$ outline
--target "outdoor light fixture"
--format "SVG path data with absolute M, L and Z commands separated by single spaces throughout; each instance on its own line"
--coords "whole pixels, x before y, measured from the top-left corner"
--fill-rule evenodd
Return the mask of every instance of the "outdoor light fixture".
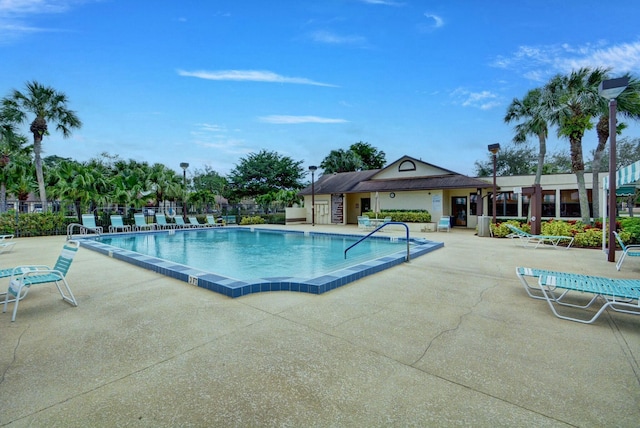
M 311 182 L 312 188 L 312 226 L 315 226 L 315 193 L 314 178 L 314 174 L 318 167 L 313 165 L 308 167 L 311 172 L 312 176 L 312 184 Z
M 497 167 L 497 154 L 500 149 L 500 143 L 495 143 L 497 144 L 492 144 L 488 145 L 488 150 L 492 153 L 493 157 L 493 192 L 492 197 L 493 219 L 493 223 L 495 224 L 497 220 L 496 218 L 497 204 L 497 199 L 496 195 L 497 191 L 496 177 Z
M 609 173 L 609 177 L 608 226 L 608 262 L 615 262 L 615 238 L 614 234 L 615 230 L 616 198 L 616 190 L 617 186 L 616 179 L 616 132 L 617 128 L 616 117 L 617 102 L 616 99 L 627 87 L 629 83 L 629 77 L 625 76 L 620 78 L 605 80 L 600 83 L 599 88 L 599 94 L 603 97 L 609 99 L 609 138 L 610 142 Z
M 183 216 L 186 221 L 187 212 L 186 207 L 186 171 L 189 166 L 189 163 L 183 162 L 179 164 L 181 165 L 180 166 L 183 170 L 183 187 L 184 191 L 183 202 Z

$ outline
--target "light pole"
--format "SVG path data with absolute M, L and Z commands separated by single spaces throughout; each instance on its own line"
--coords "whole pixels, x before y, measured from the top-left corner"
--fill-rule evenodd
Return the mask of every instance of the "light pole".
M 182 162 L 181 164 L 180 162 L 180 166 L 183 170 L 183 188 L 184 192 L 183 199 L 183 217 L 186 221 L 187 214 L 186 205 L 186 171 L 190 164 L 186 162 Z
M 608 227 L 608 262 L 615 262 L 615 238 L 614 234 L 615 230 L 616 196 L 616 190 L 617 186 L 616 179 L 616 134 L 617 126 L 616 119 L 617 97 L 625 90 L 629 83 L 629 77 L 625 76 L 620 78 L 605 80 L 600 83 L 599 88 L 599 94 L 603 97 L 609 100 L 609 138 L 610 142 L 609 173 L 609 181 L 608 218 L 609 222 Z
M 496 216 L 497 206 L 497 186 L 496 182 L 497 164 L 497 154 L 500 149 L 500 143 L 495 143 L 497 144 L 492 144 L 488 145 L 488 150 L 492 153 L 493 161 L 493 192 L 492 196 L 493 222 L 495 224 L 497 220 Z
M 311 182 L 312 190 L 312 226 L 315 226 L 315 185 L 314 174 L 318 167 L 313 165 L 308 167 L 311 172 L 312 176 L 312 184 Z

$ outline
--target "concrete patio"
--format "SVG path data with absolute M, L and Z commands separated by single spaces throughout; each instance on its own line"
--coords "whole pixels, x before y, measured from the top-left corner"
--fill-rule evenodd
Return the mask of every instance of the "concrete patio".
M 640 263 L 629 259 L 619 273 L 600 250 L 523 249 L 507 239 L 479 238 L 472 231 L 455 229 L 448 233 L 411 233 L 415 236 L 445 242 L 445 247 L 408 263 L 320 295 L 286 292 L 261 293 L 233 299 L 80 248 L 68 278 L 79 305 L 75 308 L 61 301 L 54 286 L 35 286 L 20 306 L 15 323 L 9 311 L 0 316 L 0 426 L 37 427 L 315 426 L 638 426 L 640 419 L 640 317 L 607 311 L 593 326 L 556 319 L 545 302 L 529 298 L 515 276 L 514 267 L 525 266 L 616 277 L 639 278 Z M 13 252 L 0 255 L 0 268 L 23 264 L 54 264 L 65 237 L 20 238 Z M 314 230 L 354 232 L 355 227 L 315 226 Z M 288 228 L 311 229 L 308 224 Z

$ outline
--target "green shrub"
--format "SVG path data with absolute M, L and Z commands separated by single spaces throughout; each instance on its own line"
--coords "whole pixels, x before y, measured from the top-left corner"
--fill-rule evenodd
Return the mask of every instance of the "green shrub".
M 0 214 L 0 234 L 13 234 L 17 236 L 42 236 L 66 234 L 67 225 L 78 221 L 76 218 L 70 218 L 66 217 L 60 213 L 20 213 L 16 222 L 16 215 L 15 211 L 10 211 L 5 213 Z
M 397 210 L 390 211 L 392 210 L 387 211 L 383 210 L 376 216 L 379 218 L 391 217 L 391 221 L 397 222 L 416 223 L 426 223 L 431 222 L 431 215 L 427 210 L 421 211 Z M 370 218 L 375 218 L 376 214 L 374 212 L 370 211 L 362 214 Z
M 509 224 L 518 228 L 526 232 L 530 232 L 530 227 L 527 223 L 521 224 L 516 220 L 509 220 L 504 222 L 498 223 L 491 223 L 490 226 L 494 237 L 503 238 L 507 236 L 513 232 L 506 226 Z
M 592 248 L 596 248 L 602 246 L 602 230 L 595 228 L 591 228 L 575 234 L 574 246 L 577 247 Z
M 242 225 L 260 224 L 264 224 L 266 222 L 265 221 L 262 217 L 258 216 L 251 216 L 249 217 L 242 217 L 242 218 L 239 224 Z
M 572 236 L 575 234 L 572 232 L 573 226 L 567 222 L 551 220 L 553 221 L 543 222 L 541 226 L 541 234 L 549 236 Z

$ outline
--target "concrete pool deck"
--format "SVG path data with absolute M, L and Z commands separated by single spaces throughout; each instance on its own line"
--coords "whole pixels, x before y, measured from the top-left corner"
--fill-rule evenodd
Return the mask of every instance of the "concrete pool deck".
M 35 286 L 18 310 L 16 321 L 12 324 L 10 311 L 0 316 L 0 426 L 110 426 L 534 426 L 637 426 L 640 416 L 640 316 L 606 312 L 593 326 L 556 319 L 545 302 L 529 298 L 514 273 L 516 265 L 615 277 L 639 278 L 640 264 L 630 259 L 619 273 L 600 250 L 523 248 L 506 239 L 478 238 L 472 231 L 455 229 L 448 233 L 415 233 L 411 235 L 444 242 L 445 248 L 321 295 L 280 291 L 255 294 L 233 299 L 81 248 L 67 278 L 79 304 L 75 309 L 62 301 L 54 286 Z M 18 239 L 13 252 L 0 255 L 0 268 L 23 264 L 53 264 L 66 238 L 62 237 Z M 314 230 L 354 233 L 355 227 L 315 226 Z M 287 227 L 310 231 L 310 224 Z

